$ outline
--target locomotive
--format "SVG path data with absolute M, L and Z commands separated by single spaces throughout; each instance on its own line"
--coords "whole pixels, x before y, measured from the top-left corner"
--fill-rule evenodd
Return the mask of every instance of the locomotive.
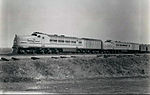
M 117 41 L 107 40 L 104 43 L 103 41 L 99 39 L 83 38 L 72 37 L 61 35 L 55 35 L 57 34 L 51 35 L 39 32 L 34 32 L 30 35 L 15 35 L 13 46 L 13 53 L 20 54 L 41 54 L 66 53 L 104 53 L 145 53 L 150 52 L 150 45 L 126 42 Z

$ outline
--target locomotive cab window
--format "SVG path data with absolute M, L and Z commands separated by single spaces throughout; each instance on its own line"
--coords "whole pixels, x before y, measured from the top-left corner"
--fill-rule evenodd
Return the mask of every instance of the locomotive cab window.
M 37 34 L 32 34 L 32 36 L 37 36 Z
M 40 38 L 42 36 L 39 35 L 36 37 Z

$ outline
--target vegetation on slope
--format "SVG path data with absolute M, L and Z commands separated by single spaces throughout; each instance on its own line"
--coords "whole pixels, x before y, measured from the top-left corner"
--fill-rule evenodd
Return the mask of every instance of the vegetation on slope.
M 120 56 L 116 57 L 116 56 L 105 58 L 99 57 L 86 57 L 66 58 L 60 58 L 56 59 L 50 58 L 46 58 L 35 60 L 31 60 L 23 59 L 25 60 L 7 61 L 0 61 L 0 77 L 1 81 L 7 82 L 11 82 L 28 81 L 40 80 L 61 79 L 71 79 L 88 78 L 92 78 L 97 77 L 101 78 L 110 77 L 126 77 L 145 76 L 149 76 L 150 56 L 146 55 L 136 56 L 137 55 L 133 56 Z

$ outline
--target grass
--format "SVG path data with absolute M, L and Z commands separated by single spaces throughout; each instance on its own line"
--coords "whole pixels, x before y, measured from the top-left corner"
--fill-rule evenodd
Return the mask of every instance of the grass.
M 58 79 L 77 79 L 88 78 L 97 77 L 101 78 L 108 77 L 126 77 L 145 76 L 149 76 L 150 58 L 150 56 L 146 55 L 136 56 L 137 55 L 133 56 L 125 56 L 101 58 L 102 57 L 82 57 L 64 58 L 60 58 L 56 59 L 52 58 L 43 58 L 36 60 L 30 60 L 24 59 L 26 60 L 8 61 L 9 62 L 4 61 L 0 61 L 0 71 L 0 80 L 4 82 L 19 82 L 26 81 L 43 80 Z

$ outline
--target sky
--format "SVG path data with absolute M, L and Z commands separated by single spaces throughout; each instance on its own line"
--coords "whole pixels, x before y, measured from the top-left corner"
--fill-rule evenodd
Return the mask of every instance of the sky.
M 150 9 L 149 4 L 150 6 L 150 0 L 0 0 L 0 47 L 12 47 L 15 34 L 20 35 L 29 35 L 33 32 L 41 32 L 49 34 L 54 34 L 71 36 L 78 37 L 91 38 L 100 39 L 104 41 L 109 39 L 112 40 L 124 41 L 140 43 L 150 44 Z

